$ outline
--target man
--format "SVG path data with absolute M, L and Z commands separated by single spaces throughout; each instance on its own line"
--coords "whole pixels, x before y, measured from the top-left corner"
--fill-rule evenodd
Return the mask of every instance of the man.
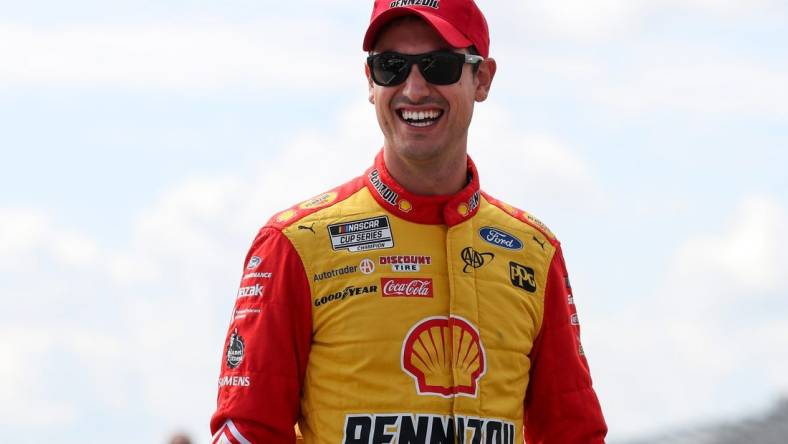
M 476 168 L 465 152 L 474 103 L 486 100 L 497 68 L 489 53 L 487 22 L 472 0 L 376 1 L 363 46 L 370 54 L 365 72 L 385 144 L 370 168 L 356 179 L 277 214 L 262 228 L 249 251 L 224 351 L 217 410 L 211 422 L 215 442 L 248 443 L 293 443 L 296 420 L 307 443 L 522 443 L 603 443 L 606 429 L 579 338 L 577 317 L 559 242 L 537 219 L 481 192 Z

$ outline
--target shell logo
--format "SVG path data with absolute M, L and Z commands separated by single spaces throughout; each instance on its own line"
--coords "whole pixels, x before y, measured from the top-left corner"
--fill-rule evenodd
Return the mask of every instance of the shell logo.
M 510 214 L 514 216 L 517 216 L 519 211 L 510 205 L 505 203 L 501 203 L 501 206 Z
M 402 199 L 401 199 L 398 204 L 399 209 L 402 211 L 406 213 L 410 212 L 413 208 L 413 206 L 409 201 Z
M 284 222 L 292 218 L 296 213 L 295 211 L 291 209 L 292 210 L 287 210 L 279 214 L 275 219 L 279 222 Z
M 467 204 L 465 203 L 460 203 L 462 204 L 458 205 L 457 210 L 460 215 L 464 217 L 468 216 L 470 210 Z
M 486 371 L 486 356 L 478 331 L 469 321 L 457 316 L 449 317 L 432 317 L 424 319 L 415 324 L 407 334 L 403 343 L 401 358 L 402 370 L 415 380 L 417 392 L 421 395 L 436 395 L 446 398 L 458 396 L 476 397 L 478 392 L 478 382 Z

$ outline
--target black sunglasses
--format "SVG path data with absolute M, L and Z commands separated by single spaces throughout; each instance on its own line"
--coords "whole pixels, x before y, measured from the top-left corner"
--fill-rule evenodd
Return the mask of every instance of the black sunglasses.
M 378 54 L 370 55 L 367 60 L 373 82 L 381 86 L 395 86 L 403 83 L 409 75 L 413 64 L 417 64 L 422 75 L 428 83 L 438 85 L 449 85 L 457 82 L 461 77 L 464 64 L 476 64 L 481 62 L 485 59 L 479 55 L 464 54 L 446 50 L 439 50 L 427 53 L 411 55 L 394 52 L 385 52 Z

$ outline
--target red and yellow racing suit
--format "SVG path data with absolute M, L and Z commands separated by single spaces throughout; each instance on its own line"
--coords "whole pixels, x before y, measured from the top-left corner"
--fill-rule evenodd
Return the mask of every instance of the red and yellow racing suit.
M 210 423 L 215 442 L 274 444 L 295 442 L 294 425 L 297 421 L 306 443 L 501 443 L 604 443 L 606 428 L 581 345 L 576 311 L 559 242 L 539 220 L 480 191 L 477 170 L 468 158 L 469 184 L 451 196 L 416 196 L 401 188 L 387 172 L 380 153 L 367 173 L 342 186 L 279 213 L 261 229 L 249 250 L 224 350 L 219 381 L 218 407 Z

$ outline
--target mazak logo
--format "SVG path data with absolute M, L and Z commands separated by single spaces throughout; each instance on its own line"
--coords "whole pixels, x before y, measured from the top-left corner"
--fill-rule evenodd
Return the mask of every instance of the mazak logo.
M 524 266 L 514 262 L 510 262 L 510 278 L 513 285 L 522 289 L 528 292 L 535 292 L 537 288 L 534 269 Z
M 383 256 L 379 257 L 379 263 L 382 265 L 390 265 L 393 272 L 419 272 L 421 265 L 431 265 L 431 256 L 405 255 L 393 255 L 391 256 Z
M 226 357 L 226 364 L 228 368 L 233 369 L 237 368 L 241 363 L 244 357 L 245 344 L 243 339 L 239 334 L 236 327 L 231 335 L 227 348 Z
M 461 253 L 461 258 L 465 264 L 463 271 L 465 273 L 469 273 L 469 267 L 476 269 L 483 267 L 485 264 L 494 259 L 495 255 L 487 252 L 483 253 L 478 252 L 471 247 L 465 247 Z
M 489 227 L 483 227 L 479 232 L 480 237 L 485 241 L 493 245 L 510 250 L 519 250 L 523 248 L 523 243 L 516 237 L 500 229 Z
M 252 256 L 250 259 L 246 268 L 250 270 L 254 269 L 258 266 L 259 266 L 262 261 L 261 257 L 256 256 Z
M 394 191 L 380 179 L 379 173 L 377 169 L 375 169 L 370 172 L 368 176 L 370 181 L 375 189 L 381 197 L 385 201 L 394 206 L 396 206 L 399 198 L 398 194 Z
M 381 278 L 382 292 L 384 297 L 416 297 L 433 298 L 433 290 L 432 279 L 428 278 L 415 279 L 399 278 Z
M 468 320 L 455 316 L 450 317 L 432 317 L 424 319 L 413 326 L 404 339 L 401 356 L 401 363 L 403 371 L 415 380 L 417 393 L 421 395 L 435 395 L 447 398 L 458 396 L 476 397 L 478 393 L 478 384 L 486 369 L 486 356 L 478 330 Z
M 262 296 L 263 291 L 265 286 L 259 284 L 255 284 L 257 285 L 244 287 L 239 288 L 237 298 L 247 297 L 255 297 Z
M 422 6 L 429 7 L 435 9 L 439 9 L 440 5 L 440 0 L 399 0 L 390 2 L 390 8 L 404 7 L 409 6 Z

